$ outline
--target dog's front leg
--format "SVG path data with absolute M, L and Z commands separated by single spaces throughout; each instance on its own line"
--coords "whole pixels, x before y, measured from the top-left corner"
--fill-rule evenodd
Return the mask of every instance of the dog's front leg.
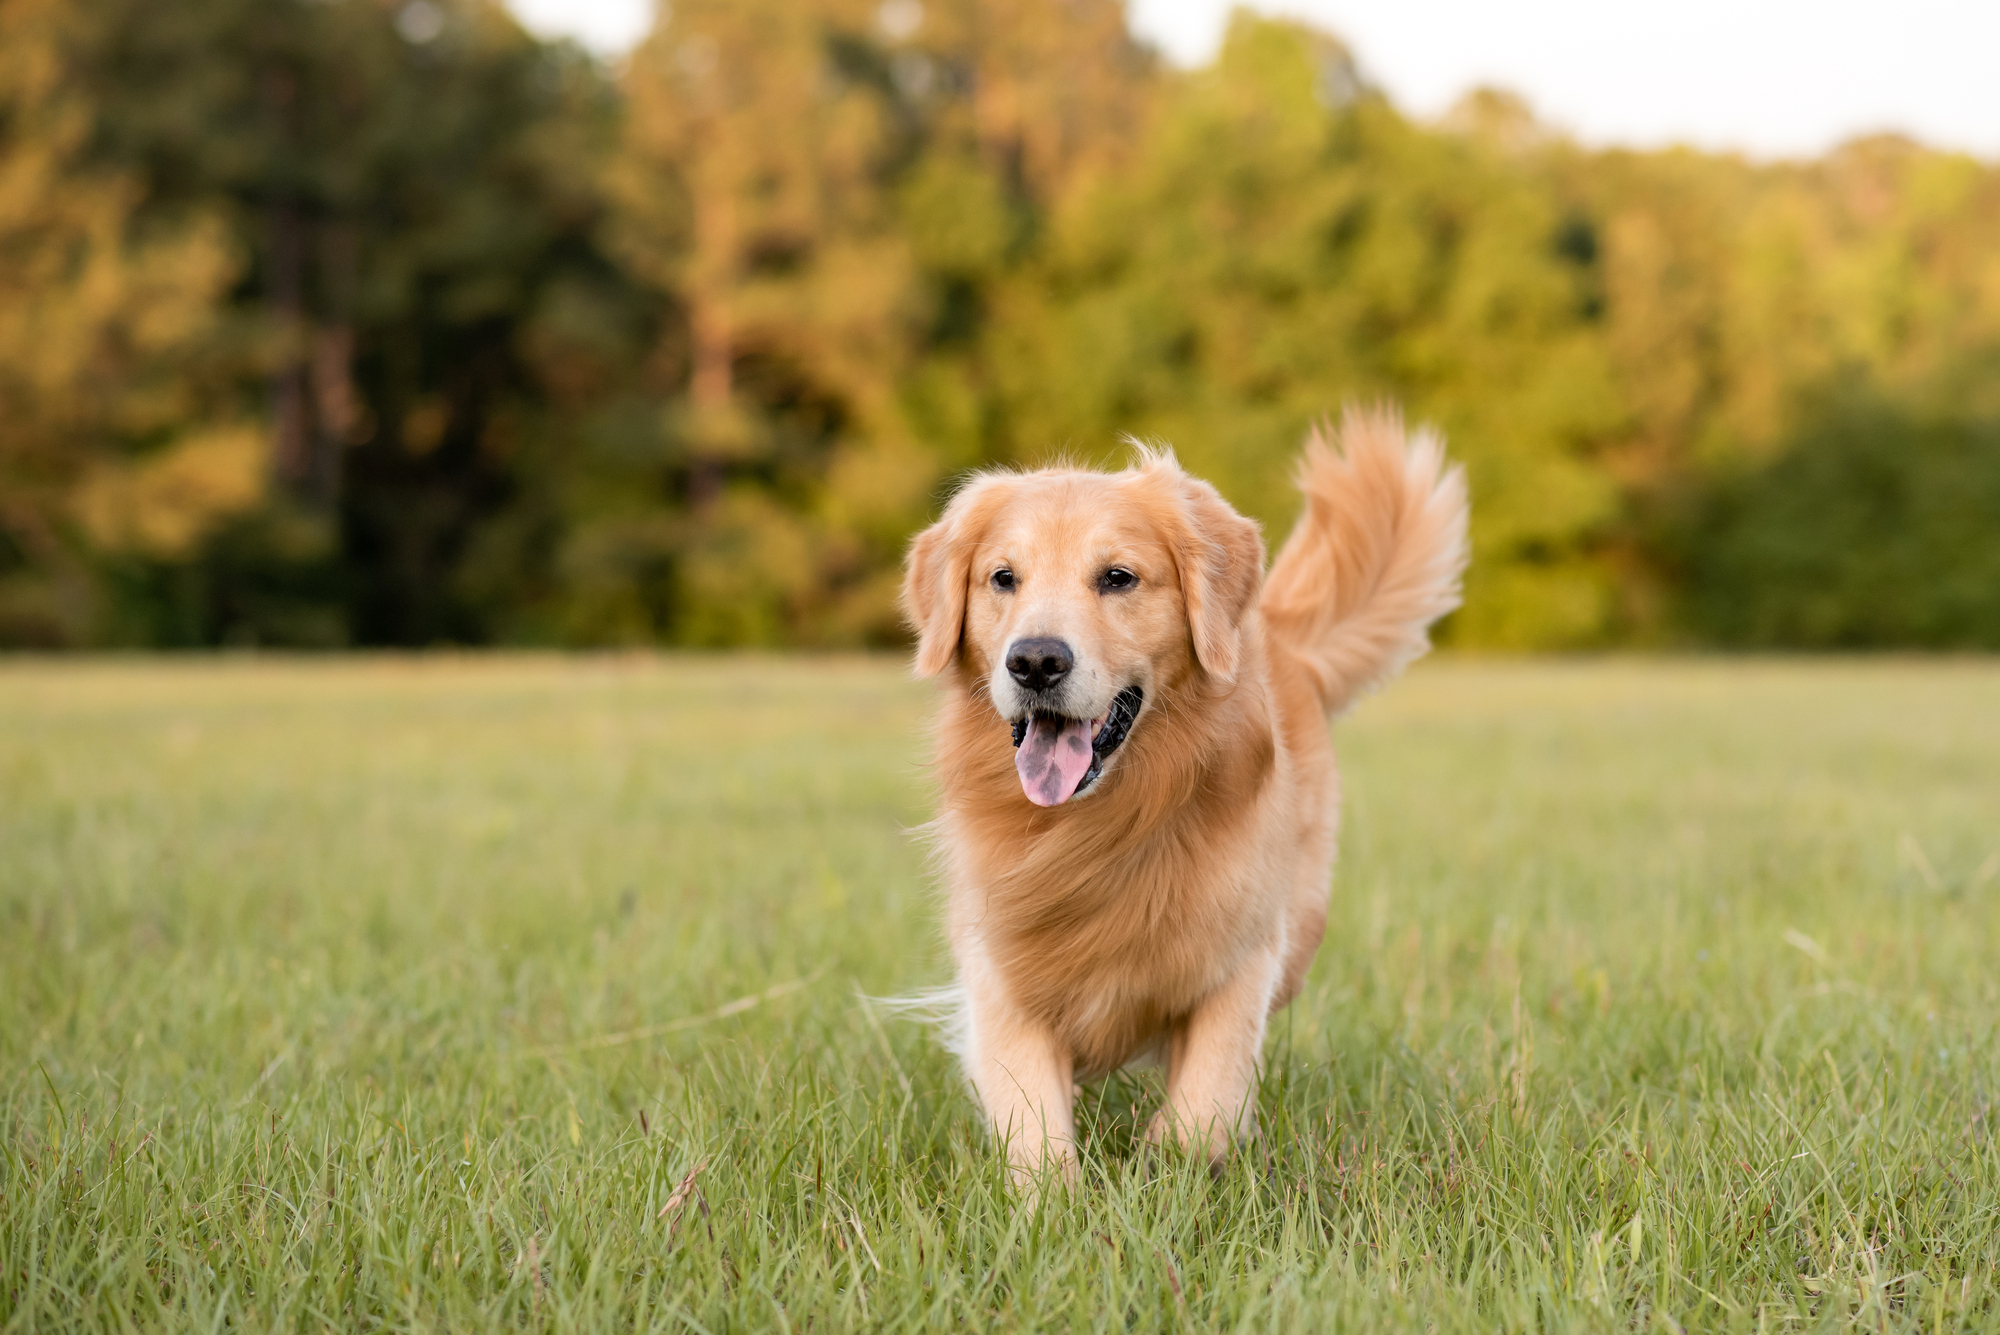
M 1169 1034 L 1166 1102 L 1148 1128 L 1147 1139 L 1157 1144 L 1170 1136 L 1184 1146 L 1201 1148 L 1215 1165 L 1225 1156 L 1233 1139 L 1248 1139 L 1256 1133 L 1254 1097 L 1267 1016 L 1281 973 L 1280 951 L 1261 951 L 1173 1026 Z
M 1005 1149 L 1016 1185 L 1032 1187 L 1043 1173 L 1052 1171 L 1073 1180 L 1077 1169 L 1073 1115 L 1073 1059 L 1066 1047 L 1048 1026 L 1020 1012 L 987 969 L 976 967 L 963 972 L 971 1020 L 965 1063 L 995 1135 Z

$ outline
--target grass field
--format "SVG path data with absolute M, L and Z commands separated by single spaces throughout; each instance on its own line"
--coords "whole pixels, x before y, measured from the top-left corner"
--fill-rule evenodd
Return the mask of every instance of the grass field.
M 1155 1087 L 1127 1077 L 1086 1095 L 1084 1186 L 1033 1207 L 1012 1198 L 945 1057 L 922 1029 L 879 1016 L 859 998 L 943 980 L 931 891 L 910 828 L 925 818 L 921 688 L 882 660 L 271 660 L 0 665 L 0 1328 L 58 1329 L 1335 1330 L 2000 1329 L 2000 663 L 1429 663 L 1339 724 L 1349 804 L 1330 934 L 1304 997 L 1274 1025 L 1259 1105 L 1266 1136 L 1222 1176 L 1131 1152 Z

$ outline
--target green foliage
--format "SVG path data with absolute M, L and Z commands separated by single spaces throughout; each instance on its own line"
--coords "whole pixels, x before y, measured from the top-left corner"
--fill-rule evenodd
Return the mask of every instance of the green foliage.
M 1186 462 L 1282 536 L 1298 503 L 1288 473 L 1306 427 L 1346 400 L 1391 396 L 1445 428 L 1470 474 L 1476 510 L 1474 575 L 1460 632 L 1479 643 L 1570 643 L 1598 632 L 1603 578 L 1588 564 L 1588 542 L 1616 514 L 1617 492 L 1591 455 L 1618 425 L 1619 406 L 1592 334 L 1582 272 L 1555 248 L 1561 217 L 1533 179 L 1468 140 L 1418 129 L 1361 86 L 1345 49 L 1306 30 L 1238 15 L 1220 58 L 1168 109 L 1134 169 L 1084 196 L 1057 219 L 1046 265 L 1022 276 L 994 332 L 1012 456 L 1031 460 L 1088 440 L 1087 452 L 1107 458 L 1120 431 L 1172 442 Z
M 89 637 L 102 600 L 90 568 L 91 549 L 182 557 L 215 523 L 255 503 L 263 492 L 258 435 L 225 389 L 235 351 L 219 304 L 241 264 L 216 211 L 206 203 L 164 210 L 145 210 L 143 183 L 127 163 L 102 161 L 92 152 L 93 107 L 71 76 L 81 54 L 104 39 L 106 15 L 55 0 L 24 0 L 0 10 L 0 644 L 60 645 Z
M 1693 632 L 1710 642 L 1757 647 L 1866 648 L 1905 646 L 1963 650 L 2000 648 L 2000 420 L 1924 417 L 1849 393 L 1817 407 L 1777 458 L 1726 479 L 1705 493 L 1681 534 Z
M 1116 0 L 877 5 L 866 0 L 685 0 L 615 74 L 567 46 L 536 43 L 492 0 L 20 2 L 0 20 L 0 282 L 19 295 L 0 314 L 0 643 L 437 643 L 845 645 L 898 642 L 894 573 L 904 544 L 965 469 L 1068 455 L 1110 462 L 1127 434 L 1165 441 L 1280 538 L 1295 505 L 1286 474 L 1307 424 L 1350 400 L 1391 396 L 1444 429 L 1473 483 L 1475 560 L 1448 640 L 1497 648 L 1669 642 L 1689 635 L 1806 645 L 1838 621 L 1837 643 L 1961 641 L 1862 600 L 1880 578 L 1841 579 L 1838 612 L 1723 614 L 1674 536 L 1695 509 L 1817 540 L 1739 478 L 1819 437 L 1807 405 L 1833 379 L 1902 408 L 1868 417 L 1880 466 L 1920 491 L 1923 422 L 1981 413 L 1975 350 L 2000 346 L 2000 169 L 1888 137 L 1853 142 L 1817 161 L 1762 166 L 1689 152 L 1587 152 L 1547 132 L 1517 98 L 1485 89 L 1433 125 L 1399 114 L 1332 36 L 1239 12 L 1212 68 L 1174 72 L 1133 41 Z M 1793 597 L 1775 574 L 1749 601 Z M 1794 564 L 1848 559 L 1824 545 Z
M 82 558 L 98 563 L 105 604 L 81 638 L 116 641 L 136 634 L 153 643 L 403 643 L 484 637 L 491 614 L 460 590 L 462 554 L 534 478 L 521 458 L 560 448 L 563 414 L 620 382 L 649 306 L 597 250 L 591 236 L 600 208 L 594 165 L 610 135 L 611 94 L 598 70 L 572 49 L 535 44 L 494 4 L 267 4 L 260 0 L 210 0 L 172 7 L 117 0 L 94 8 L 95 36 L 69 53 L 66 84 L 90 111 L 92 154 L 134 180 L 133 206 L 143 220 L 200 209 L 228 225 L 245 263 L 232 288 L 211 290 L 208 318 L 236 334 L 244 355 L 222 368 L 184 358 L 176 371 L 269 424 L 248 472 L 268 513 L 200 527 L 207 544 L 144 542 L 163 487 L 127 486 L 130 523 L 86 522 Z M 72 508 L 87 521 L 115 509 L 83 492 Z M 277 583 L 295 590 L 281 608 L 256 590 Z
M 864 999 L 942 980 L 934 901 L 914 827 L 928 812 L 917 756 L 930 694 L 889 661 L 684 658 L 279 661 L 0 666 L 0 1313 L 18 1329 L 881 1330 L 1983 1331 L 2000 1323 L 2000 1158 L 1991 1087 L 2000 1052 L 2000 864 L 1991 758 L 2000 746 L 2000 673 L 1981 663 L 1427 663 L 1338 725 L 1348 806 L 1327 940 L 1303 994 L 1273 1027 L 1259 1099 L 1263 1138 L 1211 1184 L 1203 1166 L 1134 1150 L 1158 1077 L 1135 1074 L 1085 1091 L 1083 1188 L 1038 1210 L 1013 1198 L 950 1061 L 927 1031 L 873 1011 Z

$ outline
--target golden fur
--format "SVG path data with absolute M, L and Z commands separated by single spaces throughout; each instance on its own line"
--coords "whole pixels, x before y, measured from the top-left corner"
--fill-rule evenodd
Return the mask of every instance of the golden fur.
M 1394 412 L 1348 412 L 1335 445 L 1315 429 L 1298 468 L 1306 510 L 1267 575 L 1259 528 L 1160 452 L 1115 475 L 1065 468 L 977 476 L 910 548 L 903 597 L 918 637 L 916 672 L 947 675 L 935 740 L 941 802 L 936 828 L 948 895 L 947 930 L 957 966 L 961 1059 L 1018 1176 L 1074 1164 L 1073 1083 L 1155 1054 L 1167 1063 L 1167 1100 L 1148 1133 L 1199 1145 L 1216 1158 L 1255 1127 L 1251 1103 L 1267 1016 L 1295 996 L 1324 932 L 1340 790 L 1326 718 L 1425 649 L 1429 624 L 1456 605 L 1468 521 L 1462 477 L 1429 431 L 1409 436 Z M 1075 664 L 1058 686 L 1064 717 L 1102 720 L 1121 688 L 1139 686 L 1145 699 L 1127 738 L 1070 800 L 1045 808 L 1028 800 L 1015 767 L 1009 720 L 1031 713 L 1029 698 L 1003 665 L 1012 645 L 1028 636 L 1060 637 Z M 1130 572 L 1132 584 L 1106 591 L 1112 568 Z

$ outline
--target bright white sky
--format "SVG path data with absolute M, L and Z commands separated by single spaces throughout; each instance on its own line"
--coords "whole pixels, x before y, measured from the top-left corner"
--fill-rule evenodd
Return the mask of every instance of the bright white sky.
M 1440 114 L 1469 88 L 1486 83 L 1522 94 L 1541 117 L 1589 143 L 1653 146 L 1679 142 L 1767 157 L 1813 155 L 1855 134 L 1894 129 L 1933 144 L 2000 160 L 2000 0 L 1437 0 L 1259 0 L 1254 9 L 1302 17 L 1348 41 L 1369 77 L 1419 118 Z M 531 30 L 572 35 L 594 50 L 614 57 L 640 38 L 651 19 L 651 0 L 507 0 Z M 1182 65 L 1200 65 L 1215 54 L 1231 0 L 1127 0 L 1135 28 Z

